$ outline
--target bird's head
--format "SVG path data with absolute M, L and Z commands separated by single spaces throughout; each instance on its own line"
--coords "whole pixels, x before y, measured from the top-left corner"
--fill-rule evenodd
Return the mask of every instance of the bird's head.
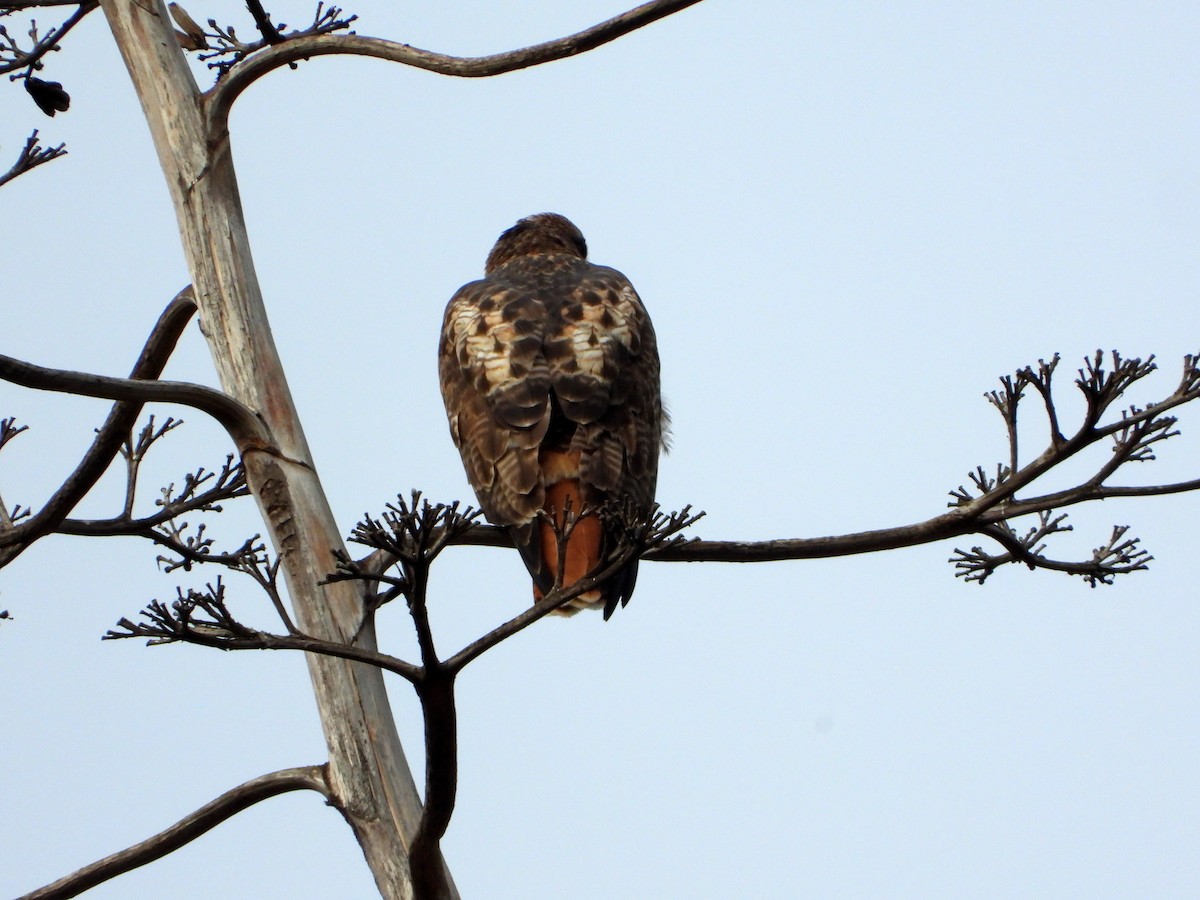
M 522 219 L 503 233 L 490 252 L 484 270 L 489 273 L 512 259 L 522 256 L 540 254 L 570 254 L 586 259 L 587 255 L 586 241 L 580 230 L 564 216 L 554 213 L 540 213 Z

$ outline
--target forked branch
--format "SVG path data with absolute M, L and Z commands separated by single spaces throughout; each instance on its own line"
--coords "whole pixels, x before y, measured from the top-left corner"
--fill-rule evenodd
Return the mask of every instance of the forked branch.
M 106 640 L 145 638 L 148 645 L 185 643 L 225 650 L 297 650 L 365 663 L 414 681 L 420 678 L 420 668 L 394 656 L 352 644 L 324 640 L 294 631 L 286 635 L 275 634 L 247 626 L 238 620 L 227 607 L 223 580 L 219 578 L 202 591 L 177 589 L 177 599 L 169 604 L 155 599 L 140 612 L 140 622 L 123 618 L 102 637 Z
M 241 41 L 234 26 L 221 26 L 213 19 L 208 20 L 209 31 L 201 31 L 197 34 L 189 17 L 182 19 L 192 25 L 187 34 L 197 49 L 203 49 L 198 58 L 206 62 L 210 69 L 215 69 L 219 80 L 244 60 L 267 47 L 277 46 L 302 39 L 346 30 L 358 17 L 353 15 L 344 17 L 340 8 L 319 3 L 311 23 L 306 27 L 289 31 L 286 24 L 276 24 L 257 0 L 246 0 L 260 38 L 248 41 Z M 178 4 L 172 4 L 172 13 L 178 23 L 181 19 Z M 289 65 L 294 69 L 297 65 L 293 60 Z
M 117 402 L 99 429 L 91 446 L 75 469 L 38 512 L 16 527 L 0 527 L 0 568 L 8 563 L 39 538 L 54 532 L 71 511 L 103 475 L 123 446 L 142 409 L 142 401 Z M 197 309 L 189 286 L 179 292 L 163 312 L 147 340 L 130 374 L 130 380 L 156 380 L 165 367 L 184 329 Z
M 980 527 L 974 530 L 999 542 L 1006 552 L 993 556 L 974 546 L 969 552 L 958 548 L 952 561 L 960 578 L 981 583 L 1001 564 L 1020 561 L 1030 568 L 1044 568 L 1082 576 L 1090 585 L 1109 584 L 1118 575 L 1144 570 L 1151 558 L 1135 538 L 1125 538 L 1129 526 L 1115 526 L 1107 542 L 1094 550 L 1090 559 L 1066 562 L 1046 557 L 1044 539 L 1071 528 L 1063 525 L 1066 514 L 1053 515 L 1057 508 L 1109 496 L 1151 495 L 1191 489 L 1198 482 L 1136 487 L 1109 487 L 1106 482 L 1124 465 L 1155 460 L 1154 446 L 1178 434 L 1175 417 L 1166 413 L 1200 396 L 1200 363 L 1196 356 L 1186 356 L 1176 389 L 1162 401 L 1143 407 L 1133 405 L 1121 410 L 1117 421 L 1103 422 L 1127 390 L 1157 370 L 1153 359 L 1125 359 L 1113 350 L 1108 366 L 1101 350 L 1086 359 L 1075 382 L 1087 405 L 1081 423 L 1072 436 L 1063 435 L 1051 381 L 1060 357 L 1040 362 L 1036 371 L 1030 366 L 1003 380 L 1004 393 L 987 395 L 1004 417 L 1010 441 L 1009 466 L 998 465 L 995 478 L 988 477 L 980 466 L 972 476 L 973 490 L 961 486 L 951 493 L 953 506 L 977 513 Z M 1017 494 L 1063 462 L 1105 438 L 1112 439 L 1112 453 L 1078 487 L 1030 498 L 1019 498 Z M 1022 466 L 1016 445 L 1016 425 L 1020 399 L 1026 386 L 1032 386 L 1041 397 L 1048 425 L 1047 447 L 1037 458 Z M 1034 512 L 1040 523 L 1021 536 L 1008 521 Z
M 426 663 L 437 660 L 424 611 L 424 587 L 429 567 L 445 547 L 472 527 L 482 512 L 470 506 L 463 507 L 457 502 L 450 504 L 431 504 L 415 489 L 407 501 L 401 496 L 388 505 L 381 517 L 365 515 L 350 534 L 350 541 L 376 549 L 376 553 L 362 561 L 354 561 L 343 553 L 338 553 L 338 570 L 329 576 L 328 582 L 352 580 L 364 583 L 366 590 L 362 628 L 369 627 L 374 613 L 382 606 L 402 595 L 407 599 Z M 394 565 L 399 568 L 399 575 L 387 575 L 387 569 Z
M 51 161 L 67 154 L 66 145 L 61 143 L 53 147 L 45 147 L 39 146 L 39 132 L 35 129 L 27 139 L 23 148 L 17 159 L 7 172 L 0 174 L 0 187 L 38 166 Z
M 405 598 L 414 624 L 422 661 L 414 682 L 423 713 L 426 762 L 426 782 L 422 814 L 410 846 L 410 864 L 417 896 L 437 897 L 445 894 L 445 874 L 439 846 L 450 822 L 456 800 L 457 774 L 457 717 L 455 693 L 456 678 L 464 666 L 490 648 L 611 577 L 647 548 L 672 542 L 677 532 L 698 519 L 687 511 L 669 516 L 654 511 L 648 516 L 629 509 L 605 510 L 604 514 L 621 525 L 618 545 L 602 570 L 566 588 L 559 577 L 553 589 L 537 604 L 444 661 L 438 657 L 428 616 L 426 591 L 430 565 L 445 547 L 469 530 L 480 513 L 468 507 L 460 512 L 458 504 L 431 504 L 414 491 L 409 501 L 399 496 L 380 518 L 368 516 L 357 525 L 350 539 L 376 550 L 363 564 L 343 558 L 333 580 L 353 579 L 365 582 L 376 598 L 368 604 L 368 616 L 384 602 L 402 594 Z M 547 522 L 557 535 L 560 552 L 564 552 L 570 535 L 579 520 L 595 511 L 582 509 L 576 514 L 569 512 L 561 521 L 549 516 Z M 388 576 L 385 570 L 394 563 L 400 570 L 400 576 Z M 560 557 L 558 573 L 566 569 Z
M 542 600 L 465 647 L 445 662 L 446 667 L 457 672 L 488 650 L 584 593 L 595 588 L 622 569 L 634 558 L 655 558 L 655 554 L 693 546 L 697 542 L 684 540 L 679 533 L 696 522 L 705 514 L 692 512 L 688 506 L 679 512 L 663 513 L 656 507 L 646 516 L 630 518 L 622 542 L 602 569 L 566 588 L 562 586 L 560 577 L 553 589 Z M 565 534 L 570 522 L 563 526 L 550 522 L 557 531 L 561 529 L 559 547 L 566 546 Z M 485 529 L 477 525 L 463 537 L 469 537 Z M 506 531 L 498 530 L 505 537 L 507 546 L 512 546 Z
M 1094 550 L 1091 559 L 1071 562 L 1055 560 L 1044 555 L 1045 545 L 1042 541 L 1049 535 L 1072 530 L 1072 526 L 1064 526 L 1065 514 L 1054 517 L 1049 511 L 1039 514 L 1040 523 L 1021 536 L 1004 522 L 981 529 L 980 533 L 992 538 L 1008 551 L 1001 554 L 989 554 L 976 545 L 968 551 L 956 549 L 951 560 L 956 570 L 956 577 L 982 584 L 999 566 L 1011 563 L 1022 563 L 1031 569 L 1041 568 L 1081 576 L 1092 588 L 1102 584 L 1111 584 L 1116 576 L 1146 569 L 1153 557 L 1139 547 L 1140 539 L 1124 538 L 1129 526 L 1114 526 L 1107 542 Z
M 156 513 L 137 517 L 132 509 L 137 483 L 137 455 L 143 448 L 128 453 L 126 504 L 121 513 L 108 519 L 64 519 L 55 530 L 55 533 L 99 537 L 138 536 L 151 540 L 179 558 L 158 557 L 166 572 L 181 568 L 188 570 L 196 563 L 218 563 L 240 570 L 244 558 L 256 559 L 263 547 L 257 534 L 245 540 L 240 548 L 232 551 L 213 552 L 214 540 L 205 534 L 206 526 L 202 521 L 193 531 L 191 524 L 179 517 L 193 512 L 216 513 L 223 511 L 222 502 L 248 496 L 250 492 L 242 463 L 229 454 L 219 471 L 209 471 L 202 467 L 185 476 L 182 487 L 177 489 L 173 483 L 161 488 Z M 138 441 L 150 434 L 161 437 L 163 429 L 155 433 L 152 416 Z
M 0 16 L 50 6 L 76 6 L 75 11 L 60 25 L 40 33 L 36 21 L 31 24 L 28 34 L 32 44 L 28 49 L 21 47 L 20 43 L 10 34 L 6 26 L 0 25 L 0 75 L 25 69 L 30 72 L 41 68 L 43 56 L 60 49 L 61 41 L 86 15 L 98 8 L 99 0 L 71 0 L 71 2 L 54 3 L 34 2 L 16 2 L 0 5 Z

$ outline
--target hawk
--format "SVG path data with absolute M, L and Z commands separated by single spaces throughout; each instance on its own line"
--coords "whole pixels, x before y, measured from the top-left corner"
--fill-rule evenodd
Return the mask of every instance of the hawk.
M 522 219 L 502 234 L 487 257 L 484 277 L 460 287 L 446 308 L 439 349 L 440 384 L 453 441 L 459 449 L 469 482 L 488 521 L 507 528 L 532 577 L 535 603 L 553 588 L 559 563 L 558 539 L 551 519 L 562 529 L 567 513 L 579 517 L 566 543 L 562 584 L 568 587 L 607 563 L 616 543 L 618 523 L 598 512 L 612 502 L 644 512 L 652 506 L 666 422 L 660 391 L 660 367 L 653 327 L 639 297 L 623 273 L 588 262 L 586 243 L 581 231 L 561 214 L 543 213 Z M 570 615 L 583 608 L 603 607 L 605 620 L 633 594 L 638 564 L 636 558 L 596 588 L 585 592 L 557 611 Z

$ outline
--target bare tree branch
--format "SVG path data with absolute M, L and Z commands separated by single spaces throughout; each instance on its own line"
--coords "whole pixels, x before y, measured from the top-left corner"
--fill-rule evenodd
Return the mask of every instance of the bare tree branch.
M 162 489 L 162 496 L 156 503 L 160 508 L 159 512 L 143 517 L 133 517 L 129 508 L 120 515 L 105 519 L 65 519 L 56 529 L 57 533 L 85 536 L 125 536 L 138 535 L 167 524 L 177 517 L 194 511 L 221 512 L 220 502 L 247 496 L 249 492 L 243 466 L 230 454 L 219 472 L 210 472 L 202 467 L 186 476 L 183 489 L 176 496 L 173 484 Z M 210 486 L 200 492 L 199 487 L 210 482 Z
M 994 477 L 978 467 L 970 476 L 974 489 L 960 487 L 952 492 L 952 509 L 920 523 L 844 535 L 749 542 L 692 540 L 646 550 L 644 559 L 677 562 L 757 562 L 835 557 L 915 546 L 975 533 L 999 540 L 1009 552 L 999 556 L 984 556 L 990 563 L 1017 561 L 1088 577 L 1090 572 L 1102 584 L 1112 575 L 1142 570 L 1149 554 L 1126 547 L 1128 558 L 1120 557 L 1111 541 L 1093 559 L 1079 562 L 1055 561 L 1017 547 L 1004 530 L 1010 520 L 1033 514 L 1048 514 L 1059 508 L 1107 498 L 1158 495 L 1200 490 L 1200 479 L 1158 485 L 1112 486 L 1103 483 L 1124 465 L 1153 459 L 1152 446 L 1176 434 L 1174 418 L 1164 413 L 1200 398 L 1200 367 L 1197 356 L 1186 356 L 1179 382 L 1172 393 L 1160 402 L 1125 410 L 1117 421 L 1102 425 L 1101 419 L 1129 387 L 1155 371 L 1153 360 L 1123 359 L 1114 351 L 1111 368 L 1105 369 L 1102 353 L 1087 358 L 1076 382 L 1088 405 L 1079 429 L 1068 438 L 1062 434 L 1050 382 L 1059 358 L 1001 380 L 1002 391 L 985 395 L 1003 416 L 1009 436 L 1009 464 L 999 466 Z M 1084 449 L 1106 439 L 1114 440 L 1114 452 L 1082 485 L 1038 496 L 1018 499 L 1017 493 Z M 1019 466 L 1015 426 L 1017 405 L 1027 385 L 1036 388 L 1047 410 L 1049 436 L 1047 448 L 1031 462 Z M 506 532 L 493 526 L 476 525 L 451 541 L 462 545 L 513 546 Z M 530 609 L 512 621 L 523 620 L 534 612 Z
M 27 11 L 33 9 L 51 8 L 69 6 L 80 6 L 80 0 L 15 0 L 15 2 L 8 2 L 0 4 L 0 17 L 7 16 L 17 12 Z
M 12 529 L 17 521 L 27 518 L 30 513 L 18 504 L 10 512 L 0 496 L 0 535 Z M 28 430 L 28 426 L 22 425 L 17 425 L 14 417 L 0 418 L 0 451 L 16 437 Z
M 364 663 L 397 674 L 415 684 L 423 677 L 421 668 L 399 658 L 365 647 L 317 638 L 297 631 L 285 636 L 261 631 L 239 622 L 226 606 L 224 582 L 219 578 L 203 591 L 177 589 L 178 598 L 169 605 L 155 599 L 140 612 L 141 622 L 123 618 L 103 636 L 104 641 L 145 637 L 149 645 L 186 643 L 226 650 L 297 650 Z
M 680 531 L 692 525 L 702 517 L 703 513 L 693 514 L 689 506 L 670 515 L 654 512 L 647 520 L 635 528 L 625 546 L 612 556 L 602 569 L 566 588 L 560 582 L 564 568 L 560 563 L 555 587 L 538 603 L 522 612 L 462 649 L 443 664 L 446 668 L 456 673 L 483 653 L 547 615 L 581 594 L 597 587 L 636 557 L 657 558 L 656 554 L 693 546 L 702 542 L 682 540 L 676 537 Z M 492 546 L 512 546 L 507 531 L 491 526 L 476 526 L 463 536 L 468 539 L 480 533 L 503 538 L 505 542 L 488 544 Z M 566 540 L 560 537 L 559 547 L 566 547 Z M 558 529 L 557 523 L 551 522 L 552 527 Z
M 488 77 L 538 65 L 584 53 L 695 4 L 701 0 L 653 0 L 575 34 L 516 50 L 480 57 L 457 57 L 424 50 L 393 41 L 355 35 L 323 34 L 290 39 L 249 56 L 230 69 L 227 77 L 219 81 L 210 91 L 208 109 L 209 130 L 214 134 L 225 134 L 229 111 L 235 99 L 253 82 L 275 69 L 320 55 L 361 55 L 400 63 L 444 75 L 472 78 Z
M 99 7 L 99 0 L 77 0 L 69 3 L 49 2 L 25 2 L 9 4 L 2 8 L 4 14 L 30 9 L 57 6 L 76 5 L 77 9 L 60 26 L 51 29 L 39 37 L 35 25 L 30 29 L 34 45 L 28 50 L 22 50 L 10 36 L 4 26 L 0 26 L 0 40 L 4 41 L 0 49 L 0 75 L 23 69 L 33 70 L 41 68 L 41 59 L 48 53 L 59 49 L 62 39 L 87 15 Z
M 414 683 L 422 711 L 425 760 L 425 785 L 422 814 L 409 846 L 410 861 L 415 897 L 441 897 L 448 893 L 445 866 L 441 862 L 440 843 L 448 827 L 456 803 L 458 766 L 457 715 L 455 692 L 455 672 L 444 667 L 437 656 L 426 607 L 426 593 L 431 557 L 420 559 L 412 569 L 408 599 L 422 659 L 421 677 Z
M 142 537 L 163 548 L 177 557 L 158 556 L 157 561 L 164 572 L 169 574 L 177 569 L 191 570 L 196 564 L 215 564 L 241 571 L 246 559 L 261 554 L 265 548 L 258 533 L 248 538 L 235 550 L 213 552 L 214 540 L 206 535 L 206 526 L 202 522 L 194 533 L 190 532 L 188 523 L 173 523 L 174 514 L 165 517 L 167 522 L 160 526 L 141 524 L 155 518 L 122 520 L 65 520 L 55 533 L 94 537 Z
M 283 599 L 279 584 L 279 576 L 282 559 L 278 556 L 272 562 L 265 551 L 248 555 L 241 560 L 237 568 L 252 578 L 267 595 L 290 636 L 300 636 L 301 633 L 290 616 Z M 360 635 L 356 634 L 350 645 L 357 645 Z
M 77 466 L 38 513 L 15 528 L 0 530 L 0 567 L 4 566 L 36 540 L 54 531 L 105 472 L 121 448 L 141 411 L 142 402 L 117 402 L 98 431 L 91 447 Z M 163 370 L 184 329 L 197 309 L 189 286 L 180 291 L 163 312 L 147 340 L 130 374 L 130 380 L 156 380 Z
M 827 558 L 918 546 L 982 531 L 983 527 L 1002 520 L 1095 500 L 1122 497 L 1151 496 L 1200 490 L 1200 478 L 1191 481 L 1149 486 L 1078 487 L 1007 505 L 1002 511 L 986 513 L 974 519 L 956 510 L 914 524 L 834 536 L 756 541 L 686 540 L 671 547 L 647 550 L 642 559 L 669 562 L 711 562 L 746 563 Z M 502 547 L 514 546 L 504 528 L 478 524 L 451 542 L 456 545 Z
M 285 39 L 264 8 L 260 0 L 246 0 L 246 4 L 264 41 L 268 44 L 281 44 Z
M 424 585 L 416 585 L 418 578 L 426 578 L 428 567 L 454 537 L 463 533 L 482 515 L 480 510 L 458 504 L 431 504 L 415 489 L 407 501 L 401 496 L 388 505 L 380 518 L 367 515 L 356 525 L 350 537 L 350 541 L 375 548 L 375 552 L 366 560 L 357 563 L 343 553 L 337 553 L 338 569 L 327 578 L 327 582 L 356 581 L 364 583 L 367 588 L 360 631 L 372 622 L 375 612 L 382 606 L 400 596 L 406 596 L 418 635 L 419 644 L 426 660 L 436 660 L 432 636 L 424 616 L 423 599 L 415 600 L 419 595 L 423 598 Z M 393 565 L 399 565 L 403 571 L 399 577 L 384 574 Z
M 16 425 L 14 417 L 6 417 L 0 420 L 0 450 L 13 439 L 28 430 L 28 426 L 22 425 Z
M 247 42 L 240 39 L 234 26 L 221 26 L 213 19 L 207 20 L 212 32 L 200 32 L 198 37 L 193 30 L 188 29 L 186 45 L 181 39 L 181 45 L 188 49 L 194 44 L 196 48 L 206 50 L 197 57 L 217 72 L 218 81 L 242 61 L 266 47 L 273 46 L 307 37 L 329 34 L 347 29 L 358 17 L 354 15 L 343 17 L 341 8 L 319 2 L 311 24 L 304 28 L 283 33 L 284 25 L 275 25 L 257 0 L 247 0 L 247 4 L 261 38 Z M 294 69 L 298 64 L 293 61 L 287 64 Z M 173 10 L 179 4 L 172 4 Z
M 38 130 L 35 129 L 27 139 L 19 156 L 9 170 L 0 176 L 0 187 L 38 166 L 68 154 L 63 143 L 53 147 L 39 147 Z
M 140 843 L 104 858 L 50 884 L 22 896 L 17 900 L 64 900 L 78 895 L 102 883 L 169 854 L 189 843 L 235 815 L 266 799 L 296 790 L 313 790 L 332 802 L 333 794 L 328 785 L 326 765 L 285 769 L 255 778 L 234 788 L 201 807 L 169 828 Z
M 456 804 L 458 751 L 455 682 L 461 668 L 486 650 L 606 579 L 623 567 L 647 545 L 665 542 L 668 536 L 698 518 L 687 514 L 669 517 L 654 513 L 648 522 L 617 509 L 624 526 L 624 541 L 602 571 L 565 589 L 560 579 L 565 566 L 560 558 L 558 582 L 542 603 L 487 635 L 445 663 L 438 657 L 426 606 L 429 566 L 446 545 L 470 526 L 480 513 L 468 507 L 460 513 L 457 505 L 431 504 L 414 491 L 409 501 L 399 496 L 379 519 L 367 515 L 355 528 L 351 540 L 377 550 L 363 565 L 342 557 L 338 572 L 328 580 L 361 580 L 374 588 L 376 600 L 368 604 L 367 617 L 385 600 L 402 593 L 406 598 L 416 634 L 422 663 L 413 680 L 423 714 L 426 763 L 426 781 L 422 813 L 409 848 L 415 896 L 438 897 L 448 894 L 445 869 L 440 856 L 440 843 L 449 825 Z M 565 552 L 571 530 L 589 510 L 581 510 L 578 515 L 567 515 L 563 522 L 547 519 L 558 536 L 560 555 Z M 174 621 L 164 623 L 162 605 L 143 614 L 159 620 L 159 627 L 173 639 L 180 629 Z M 391 562 L 401 567 L 401 577 L 386 576 L 383 571 Z M 388 585 L 381 595 L 379 585 Z
M 167 4 L 170 15 L 179 29 L 175 32 L 178 43 L 185 50 L 200 50 L 209 48 L 206 34 L 202 28 L 178 2 L 171 2 Z
M 42 367 L 0 354 L 0 379 L 26 387 L 42 390 L 137 403 L 156 402 L 180 404 L 205 412 L 225 428 L 241 452 L 260 450 L 278 455 L 266 426 L 253 411 L 225 393 L 199 384 L 180 382 L 134 380 Z
M 1048 511 L 1039 514 L 1040 524 L 1020 536 L 1005 523 L 983 528 L 979 531 L 1007 548 L 1006 554 L 990 555 L 977 546 L 968 551 L 957 549 L 950 561 L 954 564 L 956 577 L 982 584 L 999 566 L 1016 562 L 1024 563 L 1030 569 L 1042 568 L 1080 576 L 1093 588 L 1101 584 L 1111 584 L 1115 576 L 1147 569 L 1152 557 L 1139 547 L 1139 538 L 1124 538 L 1129 526 L 1115 526 L 1107 543 L 1095 549 L 1091 559 L 1077 562 L 1065 562 L 1047 558 L 1043 552 L 1046 546 L 1040 542 L 1049 535 L 1072 530 L 1071 526 L 1062 525 L 1066 515 L 1052 516 Z

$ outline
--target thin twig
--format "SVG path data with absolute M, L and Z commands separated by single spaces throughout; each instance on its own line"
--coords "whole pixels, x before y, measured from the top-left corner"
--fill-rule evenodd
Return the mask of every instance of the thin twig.
M 137 443 L 137 448 L 129 451 L 130 465 L 125 507 L 119 515 L 108 519 L 90 520 L 66 519 L 55 529 L 55 533 L 99 537 L 140 536 L 148 539 L 177 555 L 176 559 L 161 556 L 157 559 L 167 573 L 179 568 L 190 570 L 194 564 L 213 563 L 248 572 L 266 588 L 256 573 L 245 568 L 247 562 L 258 564 L 263 547 L 258 535 L 252 536 L 233 552 L 212 553 L 213 540 L 205 535 L 206 524 L 201 522 L 195 532 L 190 531 L 190 524 L 179 517 L 194 511 L 220 513 L 223 509 L 222 502 L 250 495 L 244 467 L 229 454 L 219 473 L 202 468 L 186 476 L 183 487 L 177 495 L 173 484 L 161 489 L 158 512 L 144 517 L 134 517 L 132 502 L 137 475 L 133 459 L 143 453 L 152 441 L 168 430 L 166 426 L 154 431 L 152 420 Z
M 203 591 L 178 589 L 180 597 L 170 604 L 155 600 L 142 610 L 140 623 L 124 617 L 102 637 L 106 640 L 145 638 L 152 645 L 182 642 L 226 650 L 298 650 L 365 663 L 395 673 L 415 684 L 423 677 L 421 668 L 396 657 L 360 646 L 325 640 L 297 632 L 287 635 L 279 635 L 261 631 L 239 622 L 225 605 L 223 581 L 219 578 Z
M 241 561 L 239 569 L 256 581 L 271 601 L 274 608 L 288 632 L 292 636 L 301 636 L 300 632 L 287 609 L 279 589 L 278 577 L 283 557 L 276 557 L 273 562 L 265 552 L 249 555 Z M 358 635 L 357 633 L 351 643 L 357 643 Z
M 87 15 L 99 7 L 99 0 L 82 0 L 75 11 L 61 25 L 46 32 L 29 51 L 22 51 L 10 41 L 8 51 L 14 57 L 6 62 L 0 62 L 0 75 L 23 69 L 31 70 L 41 68 L 41 59 L 48 53 L 58 49 L 63 38 Z M 25 3 L 15 4 L 21 9 L 66 5 L 76 5 L 76 3 L 44 3 Z
M 284 33 L 285 24 L 276 25 L 258 0 L 245 0 L 261 36 L 259 40 L 244 41 L 239 38 L 235 26 L 219 26 L 214 18 L 207 21 L 212 32 L 196 31 L 194 27 L 189 27 L 181 46 L 202 50 L 198 58 L 217 71 L 218 82 L 242 61 L 267 47 L 274 46 L 308 37 L 330 34 L 347 30 L 357 19 L 357 15 L 343 16 L 341 8 L 319 1 L 310 25 Z M 288 67 L 295 69 L 298 63 L 292 61 Z
M 988 554 L 977 546 L 968 551 L 957 549 L 950 561 L 956 569 L 956 577 L 982 584 L 998 567 L 1015 562 L 1023 563 L 1030 569 L 1046 569 L 1080 576 L 1093 588 L 1101 584 L 1111 584 L 1114 576 L 1146 570 L 1153 557 L 1139 546 L 1139 538 L 1125 538 L 1129 526 L 1115 526 L 1107 543 L 1094 550 L 1092 558 L 1084 561 L 1062 561 L 1046 557 L 1037 543 L 1047 534 L 1071 530 L 1069 526 L 1060 528 L 1057 520 L 1052 528 L 1046 530 L 1034 528 L 1027 536 L 1019 537 L 1006 527 L 992 526 L 979 531 L 1006 548 L 1006 552 L 998 555 Z
M 488 650 L 523 630 L 582 594 L 597 587 L 624 567 L 632 559 L 632 554 L 624 554 L 616 558 L 596 574 L 579 580 L 568 588 L 558 587 L 546 594 L 543 599 L 466 646 L 443 663 L 447 669 L 457 672 Z
M 43 164 L 68 154 L 65 145 L 61 143 L 53 147 L 39 147 L 39 131 L 35 129 L 27 139 L 23 148 L 18 158 L 6 173 L 0 175 L 0 187 L 19 176 Z

